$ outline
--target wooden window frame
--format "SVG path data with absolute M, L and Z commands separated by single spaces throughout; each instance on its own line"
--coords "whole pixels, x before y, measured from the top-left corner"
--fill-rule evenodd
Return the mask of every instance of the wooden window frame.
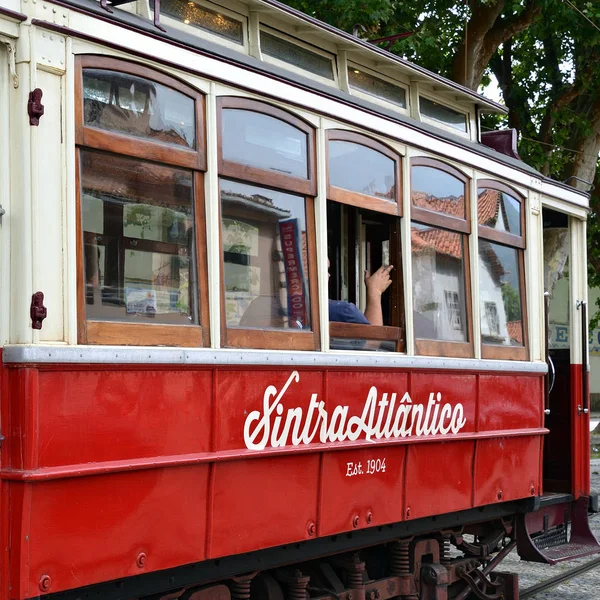
M 366 209 L 402 217 L 402 182 L 401 159 L 400 155 L 384 144 L 371 138 L 353 131 L 332 129 L 327 131 L 327 148 L 326 153 L 327 167 L 327 196 L 330 200 Z M 329 178 L 329 141 L 344 141 L 363 146 L 380 153 L 394 161 L 394 171 L 396 182 L 395 196 L 394 200 L 386 200 L 358 192 L 331 185 Z
M 75 128 L 77 252 L 77 300 L 78 344 L 93 344 L 196 347 L 210 345 L 208 295 L 208 270 L 206 252 L 206 221 L 204 191 L 204 172 L 206 167 L 205 102 L 203 94 L 157 71 L 129 62 L 108 57 L 83 55 L 76 57 L 75 98 Z M 160 163 L 165 166 L 192 169 L 195 240 L 196 254 L 198 323 L 193 325 L 178 325 L 87 319 L 86 312 L 84 272 L 84 238 L 81 202 L 81 150 L 106 153 L 116 156 Z M 196 135 L 196 150 L 188 149 L 108 130 L 102 130 L 84 125 L 83 104 L 83 72 L 85 68 L 105 69 L 149 79 L 176 90 L 193 99 L 195 103 Z M 162 245 L 156 242 L 156 248 Z
M 218 159 L 219 179 L 231 179 L 238 182 L 268 188 L 303 197 L 305 206 L 308 262 L 308 275 L 307 279 L 310 307 L 311 329 L 306 331 L 298 329 L 266 329 L 243 327 L 228 327 L 226 317 L 224 279 L 224 265 L 222 231 L 222 205 L 219 192 L 219 221 L 220 225 L 219 238 L 221 294 L 220 308 L 221 314 L 221 340 L 224 347 L 233 348 L 270 349 L 297 351 L 311 351 L 320 349 L 319 307 L 317 289 L 316 231 L 314 197 L 317 193 L 316 170 L 316 141 L 314 128 L 300 118 L 272 105 L 258 101 L 240 97 L 223 96 L 217 99 L 218 147 Z M 222 109 L 232 108 L 265 114 L 285 122 L 307 133 L 307 149 L 308 179 L 302 179 L 251 166 L 244 165 L 223 159 L 222 133 Z
M 332 129 L 327 131 L 327 199 L 331 201 L 396 217 L 392 226 L 390 249 L 390 255 L 399 257 L 395 280 L 391 287 L 392 295 L 397 301 L 397 308 L 392 311 L 398 321 L 399 326 L 380 326 L 334 322 L 329 322 L 330 338 L 351 339 L 362 339 L 376 341 L 394 341 L 396 352 L 405 352 L 405 313 L 404 298 L 399 219 L 402 215 L 402 187 L 401 156 L 396 152 L 384 144 L 367 136 L 353 131 Z M 329 141 L 348 141 L 371 149 L 381 153 L 393 160 L 396 183 L 394 201 L 385 200 L 331 185 L 329 181 Z
M 415 346 L 417 354 L 431 356 L 466 358 L 474 358 L 473 321 L 471 275 L 471 265 L 468 238 L 471 232 L 470 215 L 470 179 L 463 173 L 449 164 L 427 157 L 413 157 L 411 161 L 411 196 L 412 194 L 412 167 L 425 166 L 440 170 L 462 181 L 465 187 L 464 201 L 465 205 L 465 218 L 463 219 L 413 206 L 411 197 L 411 222 L 451 231 L 462 236 L 462 241 L 465 294 L 465 308 L 467 328 L 467 341 L 463 342 L 424 339 L 415 337 Z
M 256 184 L 262 186 L 284 190 L 307 196 L 317 196 L 315 132 L 313 127 L 300 118 L 272 105 L 259 101 L 241 97 L 223 96 L 217 99 L 218 114 L 217 123 L 219 133 L 218 140 L 218 168 L 220 176 Z M 300 178 L 257 167 L 225 160 L 223 156 L 223 137 L 221 133 L 223 129 L 223 122 L 222 115 L 223 109 L 235 109 L 264 114 L 284 122 L 300 130 L 307 135 L 307 163 L 308 169 L 307 178 Z
M 460 180 L 465 186 L 465 217 L 461 218 L 415 206 L 412 201 L 411 197 L 411 218 L 420 222 L 430 224 L 434 226 L 453 230 L 461 233 L 470 234 L 471 230 L 470 217 L 469 178 L 462 172 L 448 164 L 426 157 L 416 157 L 411 160 L 411 183 L 412 181 L 412 167 L 430 167 L 444 172 Z M 412 196 L 412 184 L 411 186 L 411 194 Z
M 524 255 L 526 247 L 525 210 L 525 198 L 513 189 L 501 182 L 488 179 L 478 179 L 477 184 L 477 202 L 479 198 L 480 189 L 492 189 L 509 195 L 520 204 L 520 219 L 521 235 L 513 234 L 494 230 L 484 225 L 478 225 L 478 234 L 479 238 L 515 249 L 517 253 L 517 262 L 519 269 L 519 279 L 523 337 L 523 346 L 509 346 L 481 343 L 482 358 L 487 359 L 514 360 L 529 360 L 528 321 Z

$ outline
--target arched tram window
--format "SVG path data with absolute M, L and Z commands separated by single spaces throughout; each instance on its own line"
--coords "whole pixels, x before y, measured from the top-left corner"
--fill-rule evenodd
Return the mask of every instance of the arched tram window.
M 467 179 L 461 172 L 444 163 L 426 158 L 414 158 L 411 162 L 412 225 L 411 229 L 414 332 L 418 354 L 467 357 L 473 356 L 473 339 L 471 319 L 471 295 L 470 288 L 468 235 L 471 231 L 469 219 L 469 203 Z
M 382 265 L 394 265 L 391 274 L 392 283 L 381 299 L 383 325 L 341 322 L 330 322 L 330 348 L 335 349 L 382 351 L 404 351 L 404 309 L 402 283 L 402 263 L 400 237 L 401 195 L 400 156 L 382 143 L 354 132 L 331 129 L 328 133 L 328 199 L 327 214 L 328 256 L 330 263 L 329 296 L 330 300 L 354 303 L 364 311 L 366 304 L 366 288 L 362 277 L 365 270 L 372 274 Z
M 479 277 L 482 349 L 482 358 L 515 359 L 526 360 L 528 356 L 528 347 L 525 306 L 524 263 L 525 238 L 523 200 L 511 189 L 501 183 L 489 180 L 478 180 L 478 191 Z
M 83 56 L 78 59 L 76 85 L 76 131 L 78 174 L 78 213 L 79 267 L 78 306 L 80 343 L 199 346 L 209 344 L 206 252 L 204 216 L 203 172 L 206 168 L 203 97 L 196 91 L 164 75 L 134 64 L 103 57 Z
M 219 162 L 222 258 L 221 262 L 222 298 L 221 320 L 223 345 L 229 347 L 311 350 L 319 349 L 319 330 L 317 301 L 314 202 L 316 192 L 315 141 L 313 128 L 293 115 L 265 103 L 234 97 L 219 98 Z

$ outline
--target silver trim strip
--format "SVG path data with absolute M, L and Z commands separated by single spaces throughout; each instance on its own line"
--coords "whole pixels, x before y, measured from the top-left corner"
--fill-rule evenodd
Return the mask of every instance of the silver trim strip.
M 336 352 L 302 352 L 250 350 L 175 349 L 151 347 L 95 346 L 10 345 L 3 347 L 2 359 L 4 363 L 13 364 L 33 363 L 44 364 L 144 364 L 252 366 L 265 365 L 288 367 L 347 367 L 421 369 L 464 371 L 482 371 L 545 374 L 547 370 L 546 363 L 518 361 L 485 360 L 427 357 L 410 357 L 400 354 Z

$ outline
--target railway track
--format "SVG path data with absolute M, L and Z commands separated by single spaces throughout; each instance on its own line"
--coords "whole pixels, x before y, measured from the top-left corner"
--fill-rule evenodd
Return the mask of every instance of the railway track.
M 528 598 L 533 598 L 538 594 L 553 588 L 569 580 L 600 566 L 600 558 L 596 558 L 563 573 L 559 575 L 543 581 L 533 586 L 527 588 L 519 592 L 519 600 L 525 600 Z

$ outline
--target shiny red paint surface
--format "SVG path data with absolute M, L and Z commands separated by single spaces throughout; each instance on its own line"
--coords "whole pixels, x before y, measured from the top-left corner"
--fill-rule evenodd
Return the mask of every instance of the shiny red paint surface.
M 474 505 L 491 504 L 541 494 L 540 469 L 540 458 L 542 450 L 542 439 L 530 436 L 509 438 L 497 438 L 478 442 L 475 463 L 474 494 Z
M 377 525 L 455 511 L 489 503 L 526 497 L 541 487 L 539 462 L 542 436 L 542 377 L 442 372 L 362 371 L 358 369 L 299 369 L 297 379 L 290 380 L 292 369 L 204 367 L 176 369 L 167 366 L 4 366 L 2 372 L 2 432 L 8 438 L 2 448 L 2 539 L 11 552 L 2 554 L 3 598 L 26 598 L 38 595 L 40 576 L 49 574 L 55 591 L 229 555 Z M 454 406 L 461 404 L 465 422 L 458 434 L 409 437 L 320 442 L 318 431 L 309 443 L 271 448 L 271 437 L 264 450 L 247 450 L 243 430 L 249 417 L 263 414 L 271 398 L 265 391 L 278 392 L 291 381 L 281 400 L 281 431 L 288 409 L 307 415 L 311 401 L 322 402 L 322 410 L 332 415 L 336 407 L 347 407 L 348 415 L 368 419 L 362 412 L 371 393 L 378 403 L 384 398 L 418 406 L 424 415 L 431 394 Z M 148 556 L 142 568 L 136 562 L 141 552 Z M 275 411 L 269 425 L 275 427 Z
M 590 488 L 590 466 L 589 457 L 590 445 L 589 414 L 583 412 L 584 405 L 583 392 L 583 376 L 589 377 L 589 373 L 584 373 L 582 365 L 571 364 L 571 410 L 573 415 L 571 427 L 572 466 L 571 464 L 573 493 L 576 499 L 583 495 L 588 495 Z M 589 397 L 586 404 L 589 408 Z M 589 380 L 587 388 L 589 391 Z

